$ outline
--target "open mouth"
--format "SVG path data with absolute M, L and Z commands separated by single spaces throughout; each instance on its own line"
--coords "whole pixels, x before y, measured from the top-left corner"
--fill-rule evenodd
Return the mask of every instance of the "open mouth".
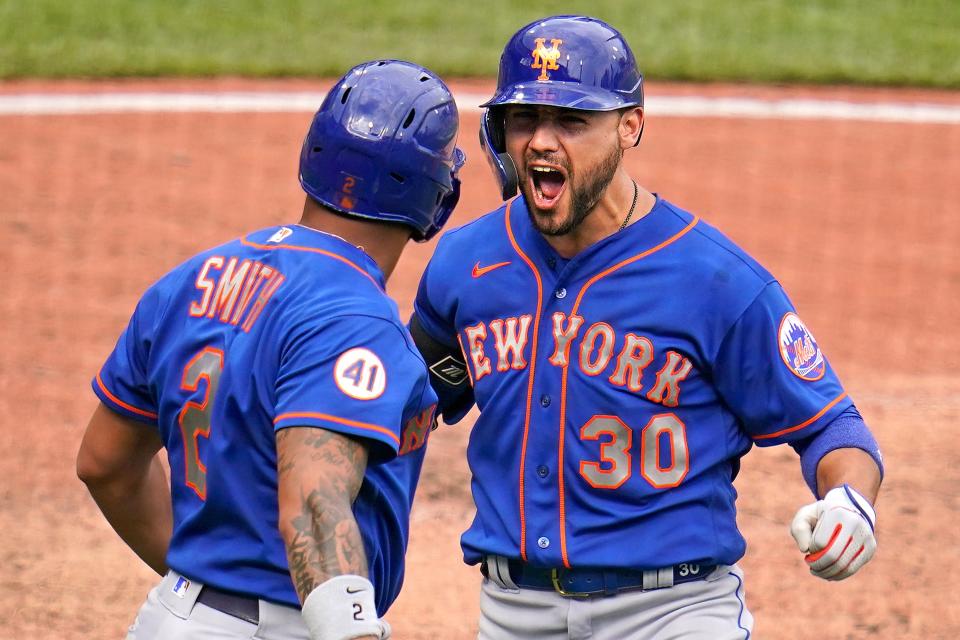
M 529 166 L 529 176 L 535 201 L 535 206 L 540 209 L 549 209 L 554 207 L 565 190 L 566 179 L 564 173 L 555 168 L 538 165 Z

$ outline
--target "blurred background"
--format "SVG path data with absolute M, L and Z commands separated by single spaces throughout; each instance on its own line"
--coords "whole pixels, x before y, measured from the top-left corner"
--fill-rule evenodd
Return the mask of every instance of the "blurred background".
M 748 540 L 746 598 L 757 620 L 757 638 L 958 638 L 960 618 L 951 568 L 960 562 L 960 478 L 956 426 L 960 414 L 960 195 L 960 4 L 953 0 L 714 0 L 553 2 L 548 5 L 489 0 L 485 3 L 273 0 L 0 0 L 0 417 L 0 639 L 120 638 L 156 578 L 115 536 L 74 474 L 74 455 L 96 399 L 88 386 L 146 286 L 191 254 L 254 229 L 297 220 L 304 196 L 295 177 L 299 147 L 313 112 L 333 79 L 361 60 L 399 56 L 430 67 L 450 82 L 462 113 L 461 144 L 468 154 L 463 197 L 451 223 L 457 226 L 501 204 L 477 141 L 478 104 L 493 92 L 501 46 L 522 24 L 550 14 L 583 13 L 605 19 L 627 36 L 646 78 L 647 122 L 642 144 L 625 158 L 638 182 L 716 225 L 779 277 L 882 444 L 888 470 L 879 506 L 878 557 L 854 580 L 832 585 L 809 577 L 786 529 L 796 508 L 810 499 L 792 449 L 751 451 L 738 481 L 740 526 Z M 462 564 L 457 537 L 474 516 L 464 455 L 470 421 L 434 432 L 414 511 L 406 587 L 388 616 L 398 639 L 475 638 L 479 573 Z M 388 288 L 407 316 L 419 276 L 434 244 L 410 246 Z
M 0 1 L 0 77 L 130 77 L 239 75 L 260 77 L 337 76 L 360 60 L 382 57 L 412 59 L 446 76 L 494 76 L 504 41 L 523 24 L 547 15 L 586 14 L 608 21 L 625 34 L 649 78 L 708 81 L 852 83 L 956 88 L 960 78 L 957 38 L 960 10 L 954 0 L 875 0 L 867 4 L 854 0 L 678 0 L 670 2 L 641 2 L 617 0 L 555 1 L 545 5 L 504 0 L 488 0 L 482 4 L 428 0 L 409 3 L 374 0 L 359 3 L 348 0 L 179 0 L 131 2 L 127 0 L 32 0 L 28 2 Z

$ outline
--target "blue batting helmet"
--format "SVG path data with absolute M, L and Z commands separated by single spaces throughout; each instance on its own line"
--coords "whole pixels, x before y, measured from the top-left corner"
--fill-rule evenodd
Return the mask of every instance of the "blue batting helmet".
M 301 185 L 309 196 L 330 209 L 349 216 L 404 224 L 412 228 L 414 240 L 424 241 L 434 236 L 449 218 L 459 198 L 460 184 L 457 174 L 466 157 L 456 145 L 459 117 L 453 96 L 443 82 L 430 71 L 413 63 L 396 60 L 381 60 L 363 63 L 350 70 L 330 91 L 315 115 L 302 147 L 299 171 Z
M 517 184 L 516 170 L 505 148 L 503 116 L 499 106 L 513 104 L 543 105 L 591 111 L 608 111 L 635 106 L 643 107 L 643 80 L 630 47 L 618 31 L 601 20 L 584 16 L 563 16 L 547 17 L 525 26 L 515 33 L 505 47 L 501 58 L 496 92 L 492 99 L 479 106 L 486 108 L 481 124 L 481 143 L 501 184 L 503 200 L 516 194 Z

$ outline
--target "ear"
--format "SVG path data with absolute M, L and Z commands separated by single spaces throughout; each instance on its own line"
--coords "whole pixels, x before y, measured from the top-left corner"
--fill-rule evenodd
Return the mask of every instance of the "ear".
M 620 139 L 621 148 L 625 149 L 633 147 L 637 145 L 643 130 L 644 114 L 642 107 L 631 107 L 622 111 L 618 128 L 618 132 Z

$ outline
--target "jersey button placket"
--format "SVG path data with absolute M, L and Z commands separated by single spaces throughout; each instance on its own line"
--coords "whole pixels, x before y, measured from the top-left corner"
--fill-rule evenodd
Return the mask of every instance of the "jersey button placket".
M 548 436 L 546 432 L 554 433 L 558 418 L 559 404 L 557 394 L 560 380 L 559 369 L 548 365 L 542 370 L 539 362 L 537 369 L 534 397 L 540 405 L 536 420 L 544 429 L 532 430 L 531 438 L 542 439 L 540 444 L 546 456 L 527 468 L 532 474 L 532 483 L 528 485 L 527 498 L 537 505 L 536 515 L 528 508 L 528 533 L 533 534 L 529 540 L 536 542 L 536 548 L 528 550 L 528 560 L 555 564 L 559 562 L 559 548 L 554 548 L 558 511 L 556 479 L 557 475 L 547 462 L 548 451 L 556 451 L 556 441 L 554 436 Z M 570 313 L 569 307 L 575 297 L 569 295 L 567 279 L 562 277 L 552 283 L 545 282 L 540 339 L 542 344 L 550 344 L 553 340 L 552 316 L 559 311 L 566 315 Z M 558 261 L 547 258 L 548 265 L 553 269 Z M 555 534 L 550 537 L 541 533 Z

